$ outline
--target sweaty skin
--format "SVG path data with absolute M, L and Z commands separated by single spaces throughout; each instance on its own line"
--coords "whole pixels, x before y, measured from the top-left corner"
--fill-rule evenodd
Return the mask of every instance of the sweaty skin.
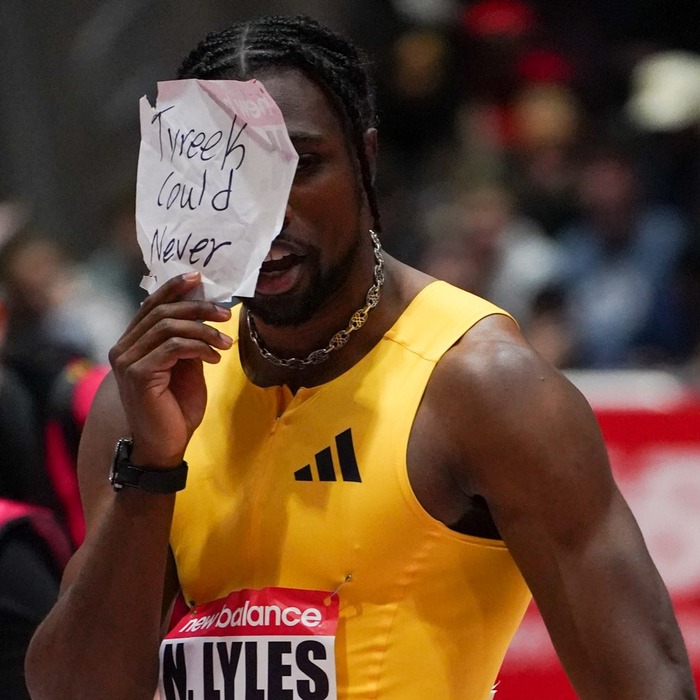
M 688 660 L 665 588 L 649 556 L 636 523 L 612 479 L 602 439 L 589 406 L 573 386 L 534 352 L 509 318 L 493 315 L 476 324 L 440 361 L 428 385 L 412 429 L 407 459 L 411 483 L 424 509 L 449 526 L 478 536 L 500 533 L 532 591 L 563 664 L 580 698 L 590 700 L 690 700 L 695 697 Z M 154 496 L 128 488 L 116 495 L 106 481 L 115 441 L 124 434 L 134 436 L 133 463 L 166 469 L 178 465 L 207 405 L 201 363 L 216 363 L 232 342 L 206 323 L 227 320 L 230 312 L 212 304 L 183 300 L 200 282 L 195 274 L 171 280 L 149 298 L 110 355 L 113 371 L 101 387 L 86 425 L 79 458 L 80 483 L 87 523 L 87 539 L 66 569 L 60 600 L 33 640 L 27 660 L 27 679 L 34 700 L 94 699 L 96 687 L 104 700 L 152 700 L 157 680 L 161 625 L 179 587 L 167 544 L 175 496 Z M 258 75 L 283 112 L 302 164 L 290 196 L 282 237 L 293 241 L 299 259 L 284 272 L 286 284 L 263 283 L 253 303 L 258 330 L 267 347 L 278 355 L 303 357 L 326 342 L 364 302 L 374 263 L 367 230 L 372 222 L 358 191 L 356 165 L 341 124 L 324 93 L 297 70 L 283 69 Z M 430 279 L 386 255 L 386 280 L 379 305 L 371 312 L 365 326 L 325 363 L 301 372 L 271 366 L 252 345 L 244 325 L 240 328 L 240 356 L 249 379 L 260 385 L 314 386 L 338 376 L 365 356 Z M 305 307 L 312 305 L 310 317 L 291 326 L 274 322 L 287 311 Z M 321 299 L 314 295 L 314 285 L 323 279 L 335 280 Z M 368 131 L 365 146 L 372 160 L 376 150 L 376 133 Z

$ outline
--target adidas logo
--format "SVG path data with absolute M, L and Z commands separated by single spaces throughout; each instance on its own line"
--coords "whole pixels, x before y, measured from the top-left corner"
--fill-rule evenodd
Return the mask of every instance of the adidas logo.
M 338 456 L 340 471 L 340 480 L 348 482 L 362 482 L 356 459 L 352 437 L 351 429 L 347 429 L 335 437 L 335 443 Z M 330 446 L 315 454 L 315 463 L 319 481 L 333 482 L 338 480 Z M 315 476 L 310 463 L 293 473 L 296 481 L 315 481 Z

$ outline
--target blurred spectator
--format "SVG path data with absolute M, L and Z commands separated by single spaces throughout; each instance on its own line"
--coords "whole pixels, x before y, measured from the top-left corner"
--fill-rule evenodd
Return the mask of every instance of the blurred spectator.
M 416 202 L 425 197 L 426 191 L 439 186 L 449 174 L 445 165 L 452 147 L 454 113 L 460 99 L 455 84 L 454 44 L 449 32 L 442 27 L 405 25 L 399 24 L 392 35 L 389 32 L 381 51 L 383 59 L 377 70 L 378 102 L 381 124 L 380 168 L 382 175 L 378 180 L 378 195 L 382 201 L 382 216 L 385 223 L 384 245 L 394 255 L 407 262 L 415 260 L 419 232 L 416 227 Z
M 468 99 L 491 105 L 499 109 L 507 107 L 521 83 L 517 68 L 521 56 L 530 47 L 534 35 L 539 29 L 537 15 L 533 7 L 524 0 L 479 0 L 466 5 L 461 16 L 461 32 L 463 40 L 463 50 L 460 68 L 465 94 Z
M 5 362 L 14 368 L 43 403 L 47 398 L 53 380 L 73 357 L 86 357 L 96 362 L 106 363 L 108 351 L 123 331 L 130 317 L 95 284 L 85 276 L 54 240 L 27 224 L 4 240 L 0 248 L 0 281 L 5 291 L 8 315 L 7 334 L 4 352 Z
M 53 384 L 44 425 L 45 467 L 57 504 L 54 509 L 59 520 L 69 537 L 74 548 L 82 544 L 85 533 L 85 525 L 79 491 L 76 466 L 79 443 L 83 427 L 93 398 L 108 369 L 108 365 L 95 363 L 88 359 L 75 359 L 66 365 Z
M 678 50 L 653 52 L 636 63 L 631 76 L 631 89 L 625 112 L 630 124 L 640 135 L 638 150 L 642 159 L 647 186 L 657 198 L 680 207 L 689 213 L 696 223 L 700 225 L 700 54 Z
M 0 696 L 5 700 L 30 700 L 24 680 L 24 659 L 29 642 L 36 628 L 56 602 L 62 572 L 71 553 L 71 548 L 53 517 L 51 511 L 0 497 Z
M 420 27 L 404 29 L 389 43 L 385 62 L 378 76 L 380 88 L 379 103 L 382 117 L 383 143 L 389 151 L 384 154 L 388 167 L 396 167 L 401 173 L 401 179 L 404 187 L 425 181 L 436 153 L 452 138 L 453 117 L 459 99 L 455 86 L 455 70 L 453 46 L 449 34 L 439 28 Z
M 79 493 L 76 469 L 78 444 L 89 406 L 99 385 L 107 372 L 108 367 L 85 359 L 76 358 L 71 360 L 57 373 L 45 398 L 34 394 L 25 387 L 20 376 L 9 367 L 0 362 L 0 497 L 29 505 L 41 506 L 53 513 L 56 525 L 70 541 L 71 547 L 76 550 L 84 538 L 84 521 Z M 2 344 L 4 308 L 0 300 L 0 348 Z
M 70 541 L 62 519 L 63 510 L 61 500 L 47 471 L 43 424 L 35 396 L 26 388 L 17 372 L 0 360 L 0 697 L 4 700 L 30 700 L 24 681 L 24 656 L 33 632 L 56 601 L 62 571 L 77 543 Z M 11 235 L 22 220 L 20 209 L 7 205 L 0 208 L 0 232 Z M 3 344 L 7 323 L 7 311 L 3 290 L 0 286 L 0 349 Z
M 576 364 L 575 346 L 574 339 L 569 319 L 566 312 L 566 298 L 560 286 L 553 284 L 541 291 L 533 301 L 531 318 L 527 328 L 527 337 L 532 346 L 537 350 L 539 354 L 558 368 L 569 368 Z
M 533 219 L 551 236 L 572 219 L 574 208 L 575 151 L 584 121 L 581 105 L 574 87 L 578 76 L 578 65 L 550 40 L 535 3 L 530 4 L 521 0 L 480 0 L 466 5 L 462 17 L 462 44 L 460 80 L 463 93 L 455 130 L 459 151 L 455 169 L 461 182 L 478 183 L 486 178 L 509 182 L 523 214 Z
M 577 213 L 576 184 L 578 173 L 578 152 L 583 116 L 576 94 L 567 85 L 544 82 L 538 83 L 534 82 L 523 86 L 515 98 L 512 109 L 512 137 L 509 152 L 511 176 L 522 212 L 539 223 L 549 236 L 555 236 L 562 228 L 573 220 Z
M 627 107 L 627 111 L 633 123 L 640 128 L 647 131 L 674 131 L 700 124 L 700 55 L 683 51 L 662 51 L 655 52 L 641 60 L 634 69 L 631 77 L 632 91 Z
M 5 244 L 0 247 L 0 399 L 0 434 L 3 456 L 0 462 L 0 497 L 50 508 L 76 548 L 83 540 L 84 526 L 75 470 L 78 441 L 89 403 L 108 366 L 92 357 L 89 331 L 99 333 L 103 327 L 101 318 L 93 325 L 88 313 L 107 313 L 90 297 L 84 306 L 69 297 L 79 288 L 71 283 L 72 270 L 55 244 L 28 227 L 26 220 L 14 215 L 18 210 L 14 206 L 13 215 L 0 220 L 0 240 Z
M 101 297 L 109 301 L 111 313 L 122 319 L 121 323 L 124 327 L 138 309 L 146 294 L 139 284 L 147 271 L 137 239 L 135 220 L 135 189 L 131 188 L 112 199 L 105 212 L 103 228 L 103 241 L 91 254 L 81 267 L 81 272 L 85 277 L 85 283 L 89 288 L 98 290 Z M 112 342 L 118 338 L 113 337 Z
M 436 209 L 428 218 L 428 241 L 420 266 L 426 272 L 481 296 L 506 309 L 516 318 L 526 333 L 536 297 L 556 279 L 559 263 L 556 244 L 548 238 L 534 222 L 522 216 L 516 209 L 509 193 L 501 186 L 489 185 L 472 189 L 458 195 L 454 202 Z
M 522 84 L 522 78 L 518 72 L 518 62 L 529 47 L 534 33 L 538 28 L 536 15 L 532 7 L 523 0 L 479 0 L 464 7 L 458 26 L 457 82 L 460 92 L 460 105 L 457 113 L 456 138 L 462 149 L 458 154 L 456 166 L 461 181 L 472 183 L 481 181 L 483 177 L 500 179 L 505 173 L 505 158 L 511 137 L 511 109 L 513 101 Z
M 680 258 L 687 243 L 688 233 L 684 220 L 676 209 L 647 202 L 641 189 L 633 159 L 620 147 L 602 147 L 591 151 L 582 169 L 579 190 L 581 213 L 580 219 L 560 234 L 564 257 L 563 284 L 567 295 L 570 321 L 575 337 L 578 362 L 581 367 L 610 368 L 650 364 L 670 360 L 678 335 L 685 332 L 682 317 L 669 318 L 663 299 L 668 297 Z M 661 338 L 655 329 L 664 327 L 666 332 Z
M 0 497 L 48 507 L 54 509 L 58 507 L 57 498 L 46 476 L 41 424 L 36 409 L 34 398 L 15 371 L 0 361 Z M 7 316 L 4 302 L 0 294 L 0 349 L 4 340 Z
M 5 291 L 8 319 L 3 355 L 5 363 L 17 371 L 33 394 L 42 404 L 46 402 L 53 380 L 71 358 L 90 354 L 90 343 L 84 329 L 87 322 L 77 315 L 68 314 L 70 271 L 61 252 L 55 243 L 24 227 L 5 242 L 0 253 L 0 278 Z

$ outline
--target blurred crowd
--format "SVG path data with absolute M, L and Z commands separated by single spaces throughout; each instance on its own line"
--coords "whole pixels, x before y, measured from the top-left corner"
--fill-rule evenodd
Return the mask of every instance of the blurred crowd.
M 360 24 L 377 62 L 383 160 L 379 178 L 388 248 L 404 260 L 491 300 L 510 311 L 537 349 L 560 368 L 607 369 L 665 367 L 696 382 L 700 349 L 700 54 L 632 31 L 613 33 L 605 23 L 617 14 L 630 20 L 633 9 L 643 14 L 646 6 L 611 1 L 605 13 L 598 4 L 553 3 L 523 0 L 429 1 L 395 0 L 384 5 L 382 33 Z
M 56 601 L 62 571 L 70 556 L 84 540 L 84 522 L 77 481 L 76 464 L 80 436 L 92 398 L 107 371 L 109 347 L 119 338 L 144 295 L 139 286 L 144 266 L 136 240 L 133 194 L 116 198 L 105 215 L 105 242 L 86 259 L 76 260 L 54 238 L 38 226 L 27 203 L 17 200 L 0 202 L 0 697 L 7 700 L 28 700 L 23 675 L 23 656 L 34 629 Z
M 377 80 L 381 145 L 378 186 L 387 250 L 405 261 L 495 302 L 513 314 L 532 344 L 559 368 L 667 368 L 700 388 L 700 54 L 659 41 L 607 37 L 585 12 L 556 13 L 555 4 L 521 0 L 376 0 L 373 15 L 365 2 L 349 29 L 372 56 Z M 145 270 L 135 236 L 134 193 L 117 193 L 102 216 L 102 228 L 86 251 L 68 251 L 33 218 L 31 204 L 19 195 L 0 202 L 0 626 L 0 696 L 10 699 L 25 698 L 20 659 L 31 632 L 53 601 L 66 557 L 82 542 L 83 528 L 75 471 L 79 435 L 92 397 L 107 368 L 107 354 L 144 297 L 139 285 Z

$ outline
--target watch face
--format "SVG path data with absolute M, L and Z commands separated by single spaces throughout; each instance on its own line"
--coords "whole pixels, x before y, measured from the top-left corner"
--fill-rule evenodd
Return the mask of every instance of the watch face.
M 131 440 L 127 438 L 120 438 L 117 443 L 112 463 L 109 480 L 114 489 L 118 491 L 122 489 L 124 485 L 120 478 L 120 469 L 127 465 L 132 444 Z

